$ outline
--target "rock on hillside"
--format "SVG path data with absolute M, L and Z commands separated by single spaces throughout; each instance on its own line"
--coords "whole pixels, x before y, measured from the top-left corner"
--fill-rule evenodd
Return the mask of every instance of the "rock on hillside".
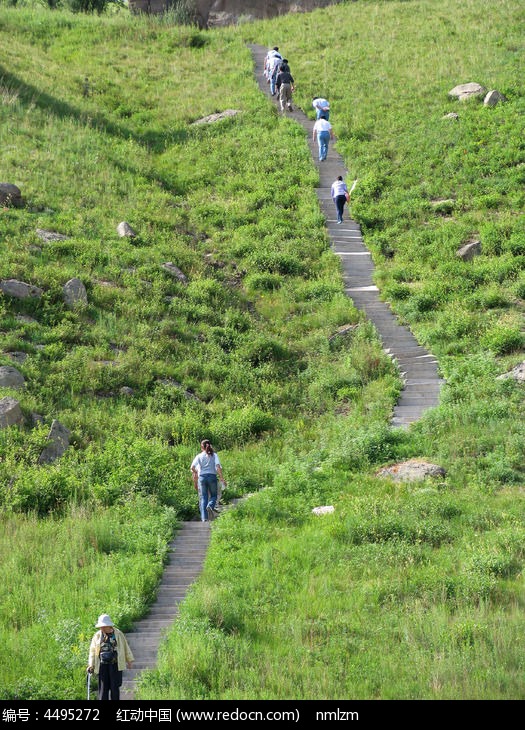
M 23 376 L 15 367 L 9 366 L 0 366 L 0 387 L 5 388 L 10 388 L 19 389 L 25 387 L 25 380 Z
M 13 425 L 17 425 L 23 423 L 23 415 L 18 401 L 11 397 L 5 397 L 0 400 L 0 428 L 2 429 Z
M 496 379 L 513 379 L 519 382 L 525 382 L 525 360 L 517 365 L 510 371 L 501 375 Z
M 484 96 L 487 91 L 485 88 L 476 82 L 471 82 L 458 85 L 449 91 L 449 96 L 459 99 L 460 101 L 464 101 L 474 97 Z
M 47 437 L 48 444 L 41 453 L 38 460 L 38 464 L 50 464 L 60 457 L 68 448 L 71 434 L 69 430 L 62 424 L 58 420 L 54 419 Z
M 195 4 L 199 23 L 202 28 L 227 25 L 233 25 L 244 19 L 249 20 L 271 18 L 287 13 L 296 12 L 306 12 L 338 3 L 341 0 L 195 0 Z M 166 0 L 128 0 L 131 12 L 142 13 L 161 14 L 165 12 L 167 5 Z
M 0 205 L 7 206 L 11 205 L 15 207 L 22 207 L 23 203 L 21 192 L 18 187 L 10 183 L 0 183 Z
M 388 467 L 384 467 L 377 472 L 377 476 L 393 479 L 393 481 L 404 482 L 422 481 L 429 477 L 444 477 L 446 473 L 444 469 L 438 465 L 430 463 L 422 459 L 413 458 L 406 461 L 392 465 Z
M 79 278 L 71 278 L 63 287 L 63 294 L 65 303 L 67 307 L 72 309 L 78 306 L 87 306 L 87 294 L 85 286 Z
M 39 298 L 43 295 L 43 290 L 36 286 L 13 279 L 0 280 L 0 291 L 9 296 L 20 299 L 31 298 Z

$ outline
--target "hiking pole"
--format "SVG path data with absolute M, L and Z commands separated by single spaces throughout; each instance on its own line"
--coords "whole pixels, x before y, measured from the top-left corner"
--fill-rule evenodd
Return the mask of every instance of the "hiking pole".
M 87 675 L 87 699 L 89 702 L 90 698 L 90 686 L 91 678 L 91 674 L 88 670 Z

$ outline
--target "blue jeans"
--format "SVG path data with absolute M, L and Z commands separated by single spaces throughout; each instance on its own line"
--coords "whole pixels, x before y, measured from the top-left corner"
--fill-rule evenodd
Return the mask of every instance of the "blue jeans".
M 198 479 L 199 504 L 201 517 L 202 521 L 208 521 L 207 507 L 209 506 L 213 508 L 215 507 L 217 499 L 218 482 L 216 474 L 201 474 Z
M 329 131 L 322 131 L 317 133 L 318 142 L 319 150 L 319 160 L 321 161 L 326 159 L 328 151 L 328 146 L 330 138 L 330 134 Z
M 270 79 L 270 93 L 275 96 L 276 90 L 276 80 L 278 73 L 278 69 L 277 69 L 271 74 Z
M 323 118 L 328 121 L 329 119 L 329 110 L 326 110 L 316 109 L 316 119 Z

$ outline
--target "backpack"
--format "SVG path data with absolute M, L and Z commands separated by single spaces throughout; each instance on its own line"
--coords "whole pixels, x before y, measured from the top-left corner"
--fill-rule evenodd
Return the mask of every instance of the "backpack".
M 110 637 L 105 635 L 101 637 L 100 650 L 100 660 L 102 664 L 113 664 L 117 662 L 116 638 L 113 634 L 110 639 Z

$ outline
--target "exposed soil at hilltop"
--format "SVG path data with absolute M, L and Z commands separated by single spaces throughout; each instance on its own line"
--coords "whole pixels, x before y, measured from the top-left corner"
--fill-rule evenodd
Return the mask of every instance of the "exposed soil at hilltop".
M 338 3 L 340 0 L 196 0 L 195 4 L 199 23 L 202 28 L 232 25 L 249 20 L 272 18 L 284 14 L 294 12 L 306 12 Z M 145 13 L 160 14 L 166 11 L 166 0 L 130 0 L 130 7 L 132 11 Z

